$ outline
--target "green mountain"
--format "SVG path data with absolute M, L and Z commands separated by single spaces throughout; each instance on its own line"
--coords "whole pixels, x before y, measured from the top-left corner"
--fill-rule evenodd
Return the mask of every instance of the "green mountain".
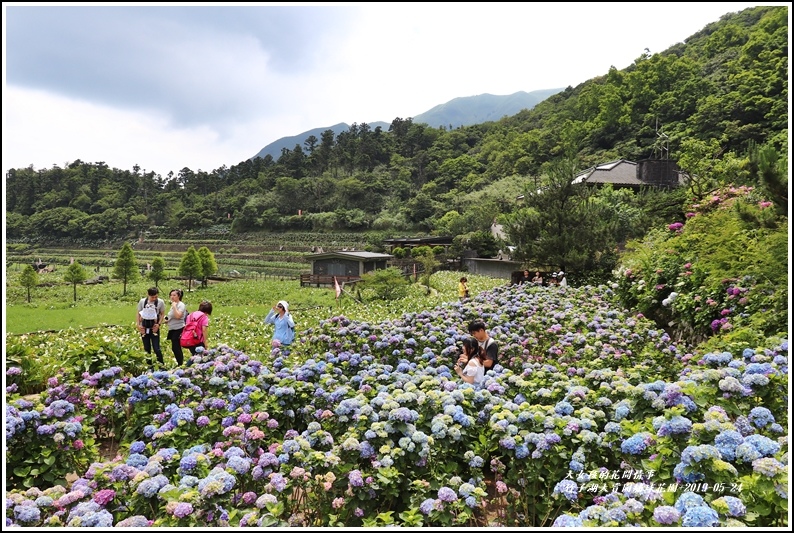
M 427 124 L 433 127 L 445 126 L 451 129 L 498 120 L 504 117 L 513 115 L 525 109 L 532 109 L 539 103 L 547 98 L 564 90 L 563 88 L 556 88 L 528 92 L 520 91 L 510 95 L 501 96 L 488 94 L 456 98 L 446 103 L 434 107 L 430 110 L 413 117 L 413 122 Z
M 312 135 L 319 139 L 324 131 L 332 130 L 336 136 L 345 131 L 348 131 L 350 127 L 347 123 L 340 123 L 335 125 L 327 127 L 315 128 L 304 132 L 294 136 L 283 137 L 263 147 L 252 159 L 259 157 L 264 158 L 269 155 L 276 159 L 280 157 L 283 149 L 293 150 L 296 145 L 303 147 L 306 139 Z M 384 122 L 377 122 L 370 125 L 374 128 L 378 126 L 388 128 L 389 124 Z
M 506 116 L 511 116 L 525 109 L 531 109 L 537 104 L 552 95 L 561 92 L 563 88 L 539 90 L 530 92 L 520 91 L 510 95 L 503 96 L 487 94 L 456 98 L 413 117 L 413 123 L 423 123 L 433 127 L 447 127 L 454 128 L 498 120 Z M 264 158 L 269 155 L 278 160 L 284 149 L 293 150 L 296 145 L 303 147 L 306 139 L 312 135 L 319 139 L 324 131 L 332 130 L 335 136 L 350 129 L 348 123 L 340 123 L 333 126 L 313 129 L 294 136 L 283 137 L 265 146 L 254 157 Z M 392 123 L 379 121 L 368 124 L 373 130 L 379 126 L 387 132 Z

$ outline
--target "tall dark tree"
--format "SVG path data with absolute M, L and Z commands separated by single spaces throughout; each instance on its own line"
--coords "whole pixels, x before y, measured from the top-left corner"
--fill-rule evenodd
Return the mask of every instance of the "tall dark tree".
M 525 194 L 525 206 L 506 218 L 504 227 L 510 240 L 516 247 L 513 257 L 520 261 L 539 266 L 548 266 L 556 269 L 580 271 L 592 270 L 602 257 L 614 253 L 614 243 L 611 237 L 612 222 L 600 205 L 592 201 L 592 191 L 582 184 L 573 183 L 579 165 L 575 159 L 565 158 L 546 165 L 547 183 L 539 190 L 527 190 Z

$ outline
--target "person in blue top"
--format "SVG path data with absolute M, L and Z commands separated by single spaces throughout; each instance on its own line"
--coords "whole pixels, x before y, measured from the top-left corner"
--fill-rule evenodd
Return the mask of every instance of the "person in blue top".
M 274 324 L 275 328 L 272 344 L 273 347 L 289 346 L 293 342 L 295 334 L 294 331 L 295 325 L 294 321 L 289 312 L 288 302 L 281 300 L 270 310 L 264 320 L 265 323 Z

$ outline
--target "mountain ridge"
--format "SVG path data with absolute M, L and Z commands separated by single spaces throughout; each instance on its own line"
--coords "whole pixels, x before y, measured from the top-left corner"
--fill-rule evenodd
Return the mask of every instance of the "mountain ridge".
M 498 120 L 505 116 L 511 116 L 525 109 L 531 109 L 540 102 L 553 95 L 562 92 L 564 88 L 538 90 L 529 92 L 519 91 L 509 95 L 495 95 L 488 93 L 464 97 L 457 97 L 445 103 L 437 105 L 429 110 L 412 117 L 413 123 L 425 123 L 432 127 L 446 127 L 453 128 Z M 312 135 L 319 139 L 324 131 L 331 129 L 335 136 L 344 131 L 348 131 L 350 126 L 345 122 L 326 127 L 314 128 L 293 136 L 282 137 L 262 148 L 251 160 L 258 157 L 263 158 L 270 154 L 276 161 L 281 155 L 283 149 L 292 150 L 296 145 L 303 146 L 303 142 Z M 376 121 L 368 124 L 373 130 L 379 126 L 386 131 L 391 126 L 391 122 Z

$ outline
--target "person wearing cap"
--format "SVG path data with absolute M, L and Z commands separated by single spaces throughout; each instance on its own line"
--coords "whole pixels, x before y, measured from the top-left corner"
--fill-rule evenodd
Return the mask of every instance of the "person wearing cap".
M 553 272 L 550 277 L 549 280 L 549 286 L 555 286 L 558 284 L 557 273 L 558 272 Z
M 295 325 L 294 321 L 289 312 L 289 307 L 287 301 L 281 300 L 270 310 L 264 320 L 265 323 L 274 324 L 275 328 L 274 334 L 272 342 L 273 347 L 289 346 L 293 341 L 295 335 L 294 331 Z
M 563 271 L 560 271 L 557 276 L 558 280 L 558 285 L 562 287 L 566 287 L 568 284 L 567 285 L 567 280 Z

